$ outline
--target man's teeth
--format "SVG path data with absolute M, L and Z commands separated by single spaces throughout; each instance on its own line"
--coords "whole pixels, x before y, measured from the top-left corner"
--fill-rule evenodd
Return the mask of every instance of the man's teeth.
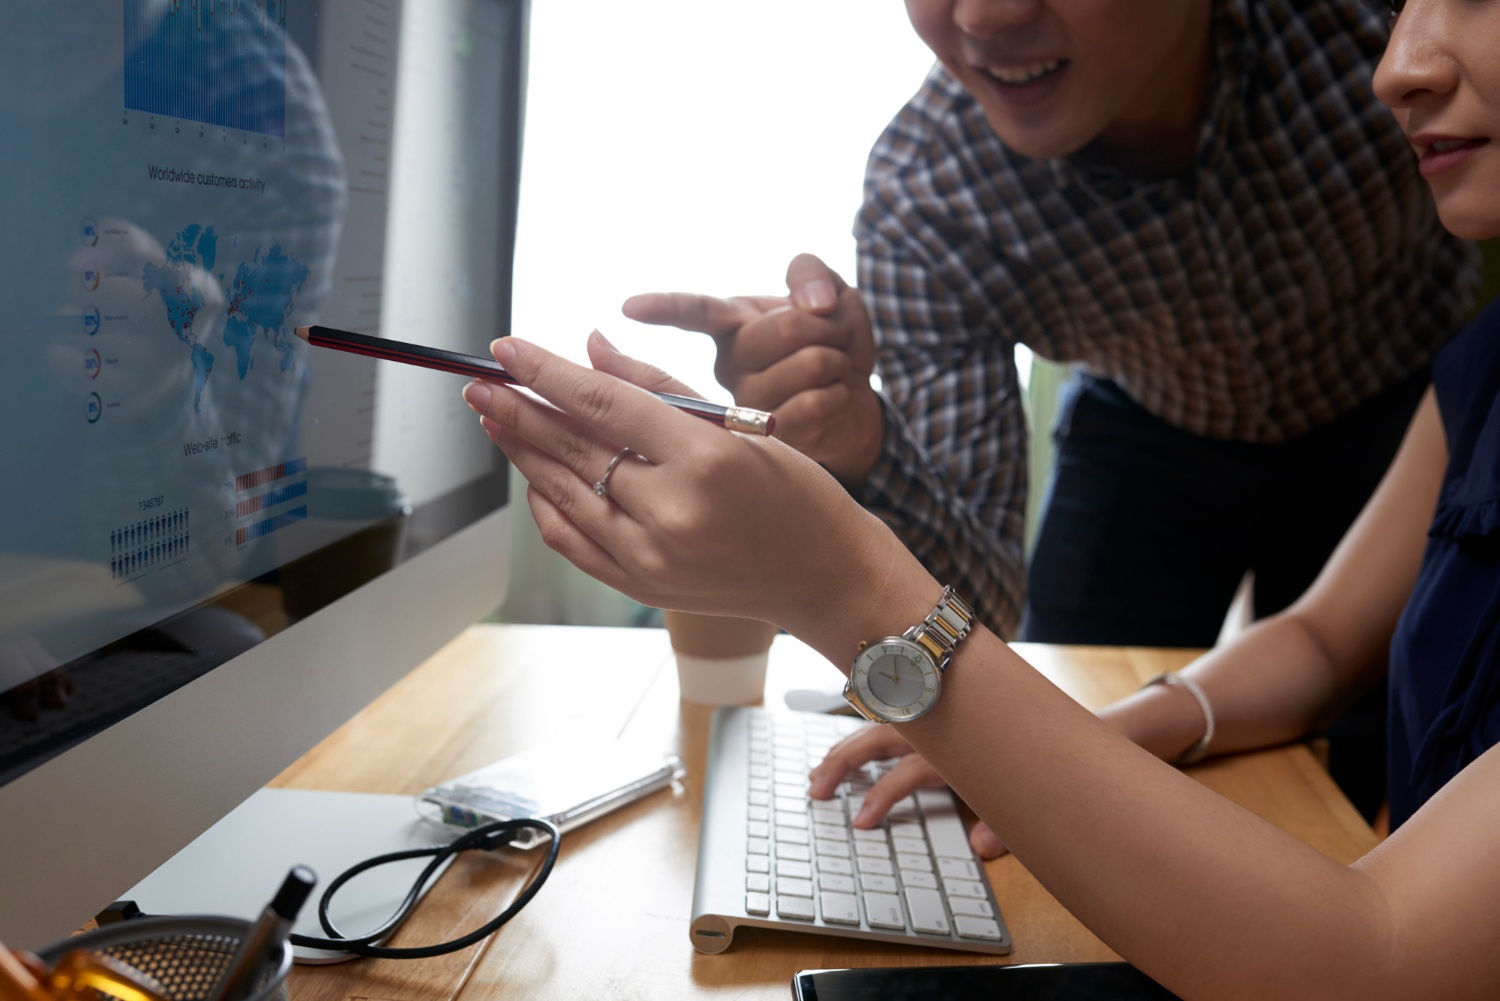
M 989 67 L 985 68 L 985 72 L 1001 82 L 1009 84 L 1021 84 L 1028 83 L 1054 71 L 1061 66 L 1063 60 L 1052 60 L 1050 61 L 1021 66 L 999 68 Z

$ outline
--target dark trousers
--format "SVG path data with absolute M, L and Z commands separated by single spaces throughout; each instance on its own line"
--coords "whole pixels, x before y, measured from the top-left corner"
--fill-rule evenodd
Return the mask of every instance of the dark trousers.
M 1254 615 L 1258 618 L 1285 608 L 1309 586 L 1387 469 L 1429 379 L 1423 371 L 1330 423 L 1290 442 L 1273 445 L 1213 440 L 1186 433 L 1147 413 L 1111 381 L 1079 375 L 1065 388 L 1055 433 L 1057 456 L 1030 565 L 1029 598 L 1020 632 L 1024 640 L 1083 644 L 1206 647 L 1214 644 L 1233 595 L 1246 571 L 1254 572 Z M 1331 772 L 1361 812 L 1371 818 L 1385 796 L 1385 697 L 1383 684 L 1368 693 L 1329 730 Z

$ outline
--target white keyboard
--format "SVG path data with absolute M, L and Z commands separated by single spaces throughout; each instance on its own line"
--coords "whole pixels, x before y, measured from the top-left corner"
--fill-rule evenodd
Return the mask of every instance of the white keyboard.
M 756 926 L 995 954 L 1009 953 L 1012 944 L 980 860 L 973 854 L 953 794 L 946 789 L 919 791 L 898 804 L 880 827 L 858 831 L 847 823 L 859 810 L 864 793 L 889 763 L 872 763 L 843 783 L 835 799 L 820 801 L 809 799 L 807 773 L 841 737 L 867 724 L 854 718 L 747 707 L 717 709 L 711 728 L 704 786 L 703 815 L 690 935 L 695 949 L 712 954 L 727 950 L 737 927 Z

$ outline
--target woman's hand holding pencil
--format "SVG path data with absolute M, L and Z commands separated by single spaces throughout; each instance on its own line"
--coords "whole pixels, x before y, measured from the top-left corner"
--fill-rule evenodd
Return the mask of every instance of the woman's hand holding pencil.
M 761 619 L 812 633 L 834 626 L 851 652 L 863 636 L 842 634 L 845 620 L 858 630 L 870 603 L 878 603 L 895 566 L 910 566 L 926 581 L 931 580 L 893 534 L 811 459 L 778 440 L 720 433 L 680 417 L 635 387 L 672 392 L 687 389 L 651 366 L 621 354 L 596 331 L 587 344 L 592 368 L 578 365 L 514 337 L 496 342 L 496 356 L 530 393 L 477 381 L 464 388 L 465 401 L 482 417 L 482 426 L 528 481 L 527 498 L 544 542 L 589 574 L 651 606 Z M 602 493 L 594 488 L 625 447 L 650 461 L 617 463 Z
M 313 345 L 463 375 L 493 383 L 514 384 L 518 381 L 495 360 L 416 344 L 314 325 L 297 327 L 295 334 Z M 742 407 L 724 406 L 687 395 L 655 391 L 658 398 L 678 409 L 729 430 L 757 436 L 769 436 L 774 433 L 775 417 L 769 413 Z

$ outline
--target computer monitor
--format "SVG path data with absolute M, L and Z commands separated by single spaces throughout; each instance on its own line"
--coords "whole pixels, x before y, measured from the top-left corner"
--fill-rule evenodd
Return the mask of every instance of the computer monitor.
M 7 485 L 0 516 L 0 942 L 33 948 L 74 930 L 215 822 L 439 646 L 501 604 L 508 575 L 507 467 L 460 399 L 461 378 L 307 346 L 293 328 L 314 322 L 480 354 L 508 328 L 525 68 L 527 0 L 89 0 L 7 0 L 0 9 L 0 428 Z

